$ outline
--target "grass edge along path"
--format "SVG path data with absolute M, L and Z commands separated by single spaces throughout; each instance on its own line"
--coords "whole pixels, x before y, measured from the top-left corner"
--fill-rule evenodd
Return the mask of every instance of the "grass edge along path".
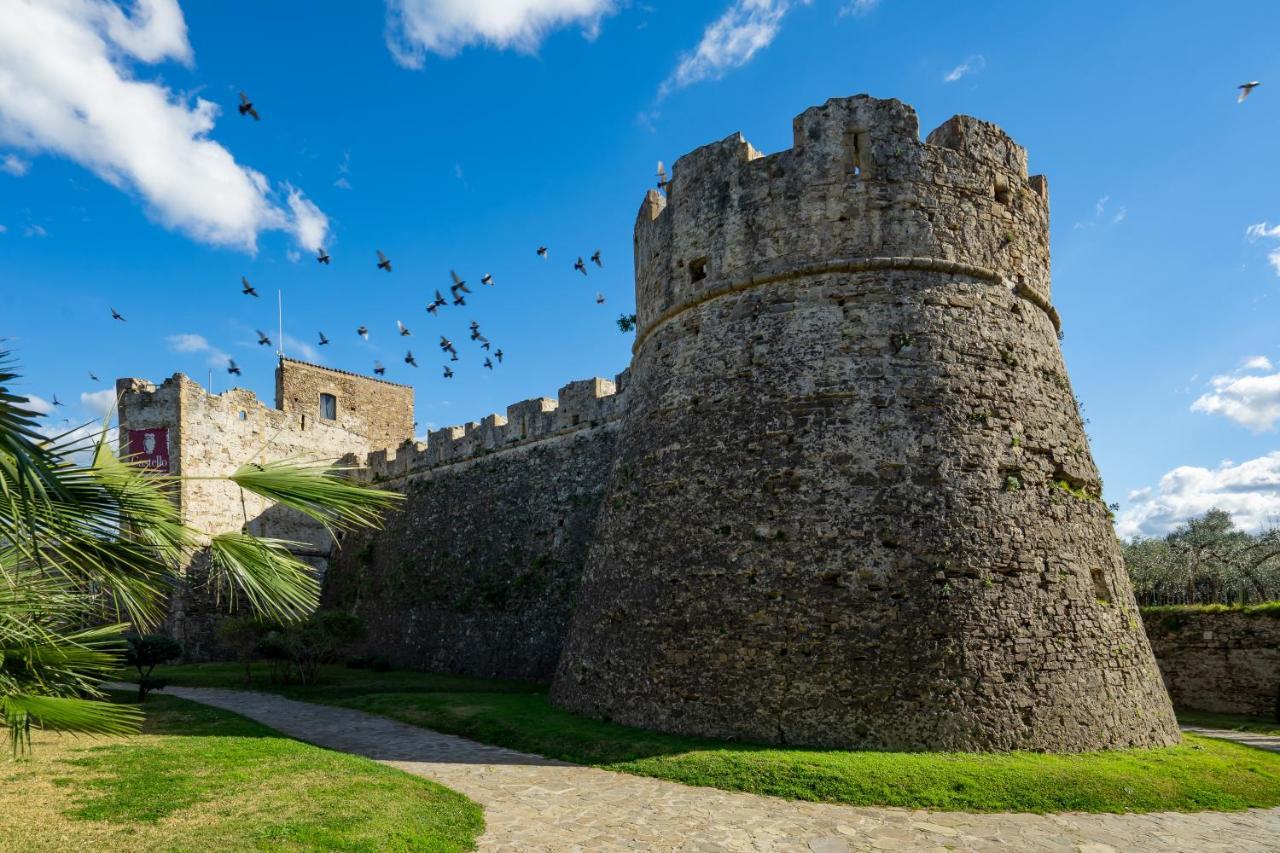
M 458 792 L 371 760 L 302 743 L 237 714 L 161 694 L 153 694 L 143 706 L 147 716 L 142 734 L 133 737 L 89 738 L 38 732 L 30 759 L 0 764 L 0 847 L 25 850 L 260 849 L 378 851 L 386 850 L 471 851 L 484 826 L 481 807 Z M 114 693 L 112 699 L 122 701 L 127 694 Z
M 381 674 L 329 666 L 315 686 L 279 685 L 258 678 L 248 687 L 293 699 L 356 709 L 481 742 L 576 763 L 688 784 L 819 802 L 979 812 L 1080 812 L 1223 811 L 1280 806 L 1280 755 L 1214 739 L 1188 736 L 1182 745 L 1168 748 L 1075 754 L 1009 753 L 904 753 L 777 748 L 664 734 L 572 715 L 551 705 L 542 685 L 400 671 Z M 201 664 L 167 668 L 164 676 L 173 685 L 246 689 L 240 669 L 231 664 Z

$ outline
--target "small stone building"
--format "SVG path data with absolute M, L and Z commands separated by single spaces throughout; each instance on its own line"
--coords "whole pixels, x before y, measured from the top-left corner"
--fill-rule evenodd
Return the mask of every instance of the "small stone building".
M 273 461 L 296 457 L 337 459 L 352 454 L 361 459 L 373 450 L 394 445 L 413 436 L 413 388 L 281 357 L 276 372 L 276 408 L 265 406 L 252 391 L 236 388 L 215 395 L 187 376 L 177 373 L 158 386 L 138 378 L 117 380 L 121 452 L 157 471 L 190 478 L 225 477 L 249 461 Z M 176 496 L 184 522 L 206 535 L 246 529 L 257 534 L 304 543 L 296 552 L 323 573 L 328 565 L 331 541 L 323 526 L 294 511 L 281 508 L 222 479 L 182 479 Z M 188 568 L 189 588 L 172 603 L 169 628 L 194 660 L 216 652 L 212 628 L 219 608 L 198 588 L 201 556 Z

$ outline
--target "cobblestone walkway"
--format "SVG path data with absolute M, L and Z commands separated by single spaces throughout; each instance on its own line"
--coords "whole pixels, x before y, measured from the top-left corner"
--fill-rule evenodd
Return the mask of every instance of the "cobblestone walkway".
M 933 812 L 806 803 L 698 787 L 572 765 L 477 743 L 357 711 L 294 701 L 267 694 L 216 689 L 173 687 L 166 693 L 240 713 L 290 736 L 325 747 L 363 755 L 462 792 L 483 806 L 488 829 L 480 841 L 481 850 L 504 851 L 807 851 L 823 853 L 850 851 L 1069 851 L 1087 853 L 1140 850 L 1239 853 L 1280 851 L 1280 809 L 1227 813 L 1116 815 L 1088 814 L 1034 815 Z

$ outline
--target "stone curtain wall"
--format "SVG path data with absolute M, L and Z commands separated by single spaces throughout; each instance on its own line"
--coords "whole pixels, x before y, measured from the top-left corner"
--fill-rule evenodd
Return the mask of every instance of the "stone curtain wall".
M 158 387 L 137 378 L 117 381 L 122 442 L 130 429 L 165 426 L 169 429 L 172 474 L 188 477 L 224 477 L 253 459 L 270 461 L 299 456 L 337 458 L 351 453 L 362 459 L 370 448 L 364 438 L 330 424 L 309 418 L 304 426 L 301 416 L 264 406 L 251 391 L 235 388 L 214 396 L 188 377 L 178 373 Z M 185 522 L 208 535 L 247 528 L 252 533 L 305 543 L 301 553 L 323 571 L 331 541 L 323 527 L 298 513 L 278 507 L 223 480 L 183 480 L 179 490 L 179 503 Z M 203 659 L 220 654 L 214 628 L 227 609 L 225 603 L 220 606 L 205 589 L 199 588 L 203 578 L 201 559 L 196 558 L 190 575 L 191 587 L 171 603 L 168 627 L 191 659 Z
M 294 415 L 298 424 L 309 426 L 313 420 L 321 420 L 319 402 L 322 392 L 336 397 L 336 420 L 326 423 L 363 437 L 370 449 L 394 447 L 414 436 L 414 390 L 410 387 L 343 371 L 283 358 L 276 373 L 276 408 L 287 414 Z
M 324 581 L 324 605 L 349 609 L 366 621 L 366 651 L 388 656 L 395 665 L 479 676 L 549 679 L 559 658 L 586 554 L 592 539 L 608 469 L 613 459 L 621 399 L 610 380 L 593 379 L 564 386 L 557 401 L 539 397 L 509 407 L 507 417 L 491 415 L 479 422 L 432 432 L 426 447 L 407 447 L 370 456 L 366 477 L 406 495 L 404 507 L 388 516 L 384 531 L 344 538 Z
M 1180 709 L 1238 714 L 1275 719 L 1280 712 L 1280 613 L 1248 613 L 1237 611 L 1199 612 L 1190 608 L 1150 608 L 1143 613 L 1148 635 L 1174 706 Z
M 963 117 L 951 119 L 920 144 L 916 114 L 904 104 L 858 96 L 808 110 L 795 121 L 795 147 L 763 157 L 737 134 L 677 160 L 667 198 L 650 191 L 636 224 L 638 334 L 618 452 L 551 699 L 569 710 L 659 730 L 788 744 L 919 750 L 1082 750 L 1171 744 L 1179 735 L 1129 586 L 1057 342 L 1057 316 L 1049 304 L 1047 183 L 1027 175 L 1025 152 L 993 125 Z

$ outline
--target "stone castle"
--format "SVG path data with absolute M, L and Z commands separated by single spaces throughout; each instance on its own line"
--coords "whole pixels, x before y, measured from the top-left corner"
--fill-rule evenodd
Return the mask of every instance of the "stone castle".
M 737 134 L 678 159 L 666 194 L 648 192 L 635 228 L 637 334 L 631 366 L 618 377 L 567 384 L 556 399 L 537 398 L 413 444 L 410 389 L 282 359 L 273 410 L 239 390 L 212 396 L 181 376 L 159 387 L 122 379 L 122 440 L 165 429 L 174 473 L 235 468 L 247 455 L 342 454 L 370 480 L 405 493 L 406 502 L 379 533 L 347 537 L 331 555 L 294 516 L 186 486 L 182 508 L 211 526 L 240 524 L 318 544 L 311 556 L 324 571 L 324 604 L 352 609 L 367 621 L 370 647 L 400 665 L 486 676 L 552 679 L 552 702 L 575 712 L 665 731 L 783 744 L 916 750 L 1084 750 L 1171 744 L 1179 739 L 1172 710 L 1138 614 L 1058 345 L 1059 319 L 1050 299 L 1047 181 L 1027 174 L 1025 151 L 994 125 L 957 115 L 920 140 L 916 114 L 901 102 L 857 95 L 807 110 L 794 121 L 794 147 L 765 157 Z

